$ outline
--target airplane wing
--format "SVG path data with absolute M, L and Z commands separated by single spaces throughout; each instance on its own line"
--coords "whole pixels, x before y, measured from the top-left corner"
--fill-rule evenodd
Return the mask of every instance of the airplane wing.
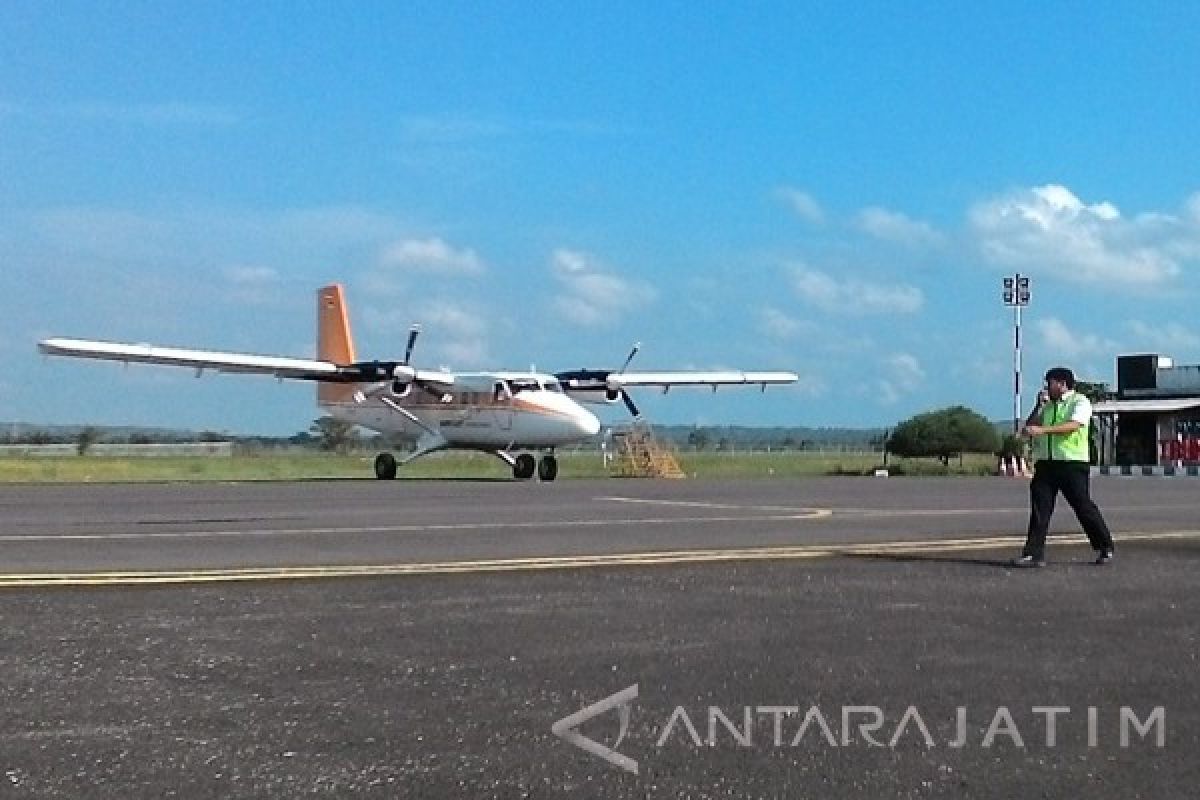
M 660 387 L 666 390 L 673 386 L 710 386 L 714 388 L 724 385 L 778 385 L 794 383 L 799 377 L 792 372 L 744 371 L 675 371 L 653 372 L 618 372 L 602 370 L 582 369 L 557 373 L 555 377 L 559 380 L 565 391 L 582 393 L 603 391 L 615 395 L 625 388 L 649 386 Z
M 51 338 L 39 342 L 38 348 L 43 354 L 71 357 L 194 368 L 199 370 L 210 369 L 225 372 L 238 372 L 267 374 L 282 378 L 318 380 L 337 380 L 338 366 L 331 362 L 272 356 L 163 347 L 146 344 L 133 344 L 62 338 Z
M 43 354 L 61 356 L 193 368 L 199 371 L 207 369 L 223 372 L 261 374 L 282 378 L 342 383 L 381 381 L 399 379 L 441 386 L 453 386 L 454 376 L 447 372 L 420 370 L 392 362 L 363 362 L 341 365 L 328 361 L 276 356 L 163 347 L 147 344 L 135 344 L 62 338 L 51 338 L 39 342 L 38 348 Z
M 556 377 L 565 392 L 583 402 L 596 403 L 612 403 L 623 401 L 634 417 L 638 418 L 640 413 L 627 389 L 639 387 L 661 387 L 664 393 L 674 386 L 705 386 L 714 389 L 726 385 L 759 385 L 764 391 L 767 386 L 795 383 L 799 378 L 795 373 L 764 371 L 690 371 L 634 372 L 582 369 L 557 373 Z
M 797 381 L 799 376 L 790 372 L 781 372 L 703 371 L 670 371 L 666 372 L 631 372 L 611 374 L 606 377 L 605 384 L 620 387 L 658 386 L 665 389 L 674 386 L 711 386 L 755 384 L 760 386 L 789 384 Z

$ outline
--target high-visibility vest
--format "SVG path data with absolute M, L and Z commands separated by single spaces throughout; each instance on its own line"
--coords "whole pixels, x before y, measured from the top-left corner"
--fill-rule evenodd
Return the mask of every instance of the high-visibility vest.
M 1033 446 L 1035 460 L 1070 461 L 1088 463 L 1090 459 L 1088 438 L 1091 409 L 1090 401 L 1083 395 L 1074 391 L 1068 391 L 1056 402 L 1049 402 L 1042 408 L 1041 419 L 1042 426 L 1051 426 L 1060 424 L 1074 419 L 1081 408 L 1086 410 L 1085 417 L 1088 421 L 1079 428 L 1068 434 L 1055 433 L 1042 435 L 1035 439 Z

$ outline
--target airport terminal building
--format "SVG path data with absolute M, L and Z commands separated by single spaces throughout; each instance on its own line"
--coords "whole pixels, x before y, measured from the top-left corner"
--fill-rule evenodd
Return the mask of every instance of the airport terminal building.
M 1192 472 L 1200 469 L 1200 366 L 1175 366 L 1171 357 L 1155 354 L 1118 356 L 1116 396 L 1111 399 L 1094 404 L 1096 462 L 1105 467 L 1145 467 Z

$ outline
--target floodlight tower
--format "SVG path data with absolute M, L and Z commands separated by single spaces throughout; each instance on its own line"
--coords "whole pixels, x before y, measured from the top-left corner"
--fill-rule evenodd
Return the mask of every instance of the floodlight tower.
M 1029 278 L 1018 273 L 1003 278 L 1003 300 L 1005 305 L 1014 309 L 1014 433 L 1019 432 L 1022 418 L 1021 393 L 1021 340 L 1020 336 L 1021 320 L 1021 309 L 1030 303 L 1030 287 Z

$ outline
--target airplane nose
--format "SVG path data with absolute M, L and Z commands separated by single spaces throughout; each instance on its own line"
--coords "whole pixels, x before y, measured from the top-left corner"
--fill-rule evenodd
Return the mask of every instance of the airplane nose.
M 600 422 L 597 416 L 588 410 L 580 408 L 577 412 L 576 423 L 581 433 L 587 436 L 593 436 L 599 433 L 601 426 Z

